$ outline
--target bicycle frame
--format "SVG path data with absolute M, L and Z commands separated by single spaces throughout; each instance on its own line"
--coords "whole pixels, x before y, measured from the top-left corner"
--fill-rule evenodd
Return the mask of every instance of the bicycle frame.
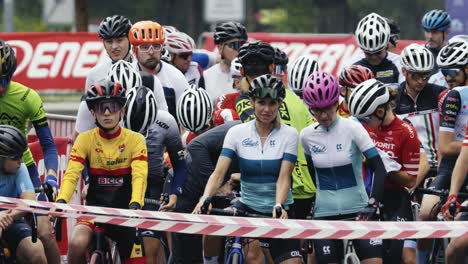
M 244 255 L 242 247 L 242 243 L 243 239 L 240 237 L 234 237 L 230 238 L 226 238 L 226 248 L 230 247 L 230 248 L 227 253 L 225 259 L 225 263 L 242 264 L 244 263 Z

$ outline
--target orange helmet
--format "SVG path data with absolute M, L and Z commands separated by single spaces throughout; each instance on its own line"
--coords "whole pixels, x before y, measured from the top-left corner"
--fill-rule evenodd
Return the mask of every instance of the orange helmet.
M 132 26 L 130 30 L 129 37 L 130 43 L 135 46 L 143 44 L 163 44 L 165 41 L 165 36 L 163 27 L 159 24 L 155 22 L 151 21 L 139 21 Z

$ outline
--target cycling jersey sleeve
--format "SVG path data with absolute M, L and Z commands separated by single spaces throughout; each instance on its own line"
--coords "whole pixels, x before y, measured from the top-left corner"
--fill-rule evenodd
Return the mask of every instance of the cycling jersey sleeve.
M 409 124 L 403 123 L 403 124 L 408 130 L 408 136 L 406 137 L 406 141 L 402 142 L 403 147 L 401 150 L 402 164 L 402 170 L 404 171 L 414 178 L 417 178 L 419 168 L 420 156 L 420 143 L 417 134 L 416 130 Z
M 82 133 L 96 127 L 95 123 L 95 119 L 92 114 L 90 110 L 89 110 L 85 100 L 84 100 L 80 103 L 78 111 L 75 125 L 75 129 L 78 133 Z
M 354 142 L 360 150 L 368 159 L 373 157 L 375 156 L 379 156 L 374 144 L 368 133 L 362 125 L 357 121 L 355 121 L 352 136 L 352 138 Z
M 20 167 L 16 175 L 17 175 L 16 180 L 16 192 L 18 197 L 20 197 L 23 193 L 28 192 L 34 192 L 34 188 L 27 169 L 26 165 L 23 163 L 21 163 Z
M 235 103 L 235 107 L 241 121 L 244 123 L 254 119 L 255 117 L 254 111 L 251 104 L 250 98 L 245 94 L 238 96 Z
M 138 133 L 138 137 L 135 143 L 132 155 L 131 169 L 132 173 L 132 192 L 131 199 L 129 203 L 130 204 L 134 202 L 138 203 L 142 208 L 144 204 L 144 196 L 146 191 L 147 185 L 148 166 L 147 149 L 146 142 L 144 136 Z
M 287 136 L 286 143 L 286 147 L 284 151 L 283 157 L 283 161 L 286 160 L 292 163 L 294 165 L 297 159 L 298 147 L 298 135 L 297 131 L 293 128 L 282 124 L 283 128 L 287 128 L 289 131 L 289 135 Z
M 60 190 L 58 195 L 57 200 L 64 200 L 68 202 L 72 196 L 76 188 L 78 182 L 81 176 L 81 173 L 85 165 L 87 154 L 89 151 L 90 144 L 84 140 L 82 136 L 78 136 L 71 150 L 67 168 L 63 177 Z
M 442 109 L 440 121 L 440 126 L 439 131 L 450 132 L 454 133 L 456 121 L 457 116 L 461 109 L 461 99 L 459 91 L 455 90 L 451 90 L 447 95 L 444 100 L 442 104 Z
M 160 80 L 156 76 L 152 75 L 154 80 L 153 92 L 155 96 L 157 103 L 158 110 L 161 110 L 168 111 L 168 106 L 166 101 L 162 84 Z
M 223 156 L 227 157 L 232 159 L 236 154 L 237 150 L 236 143 L 236 136 L 235 127 L 231 127 L 233 128 L 230 128 L 225 137 L 221 153 L 220 155 Z
M 177 124 L 174 118 L 171 115 L 168 121 L 169 130 L 165 140 L 165 145 L 168 151 L 170 158 L 174 171 L 174 176 L 171 193 L 179 195 L 182 194 L 182 189 L 186 181 L 187 177 L 187 166 L 185 158 L 185 153 L 179 133 Z

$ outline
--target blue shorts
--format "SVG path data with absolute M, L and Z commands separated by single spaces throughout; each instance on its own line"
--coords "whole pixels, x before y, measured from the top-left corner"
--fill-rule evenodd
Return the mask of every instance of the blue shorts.
M 3 236 L 7 243 L 10 249 L 14 252 L 15 252 L 20 242 L 24 239 L 32 236 L 32 231 L 30 226 L 29 226 L 24 218 L 15 219 L 11 226 L 6 229 L 4 236 Z

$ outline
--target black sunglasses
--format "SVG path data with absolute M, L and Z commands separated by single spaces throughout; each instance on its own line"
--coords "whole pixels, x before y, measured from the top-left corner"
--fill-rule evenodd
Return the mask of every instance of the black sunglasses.
M 245 44 L 247 42 L 243 41 L 234 41 L 232 42 L 226 43 L 225 45 L 235 50 L 240 50 L 241 46 Z

